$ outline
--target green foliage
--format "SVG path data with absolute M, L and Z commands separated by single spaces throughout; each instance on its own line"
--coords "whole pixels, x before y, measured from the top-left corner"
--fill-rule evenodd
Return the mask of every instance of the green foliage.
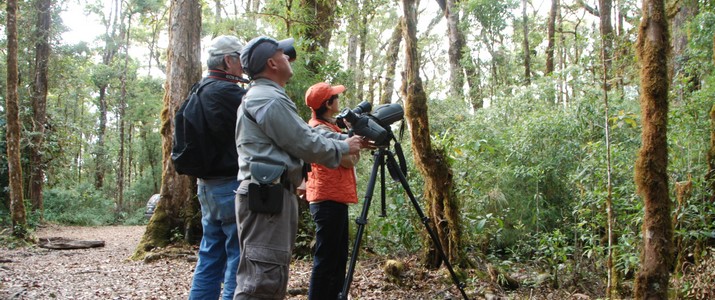
M 2 228 L 0 231 L 0 244 L 0 248 L 9 249 L 14 249 L 32 246 L 33 244 L 32 240 L 28 238 L 19 238 L 12 234 L 11 228 Z M 32 236 L 32 231 L 30 230 L 27 236 Z M 2 220 L 0 218 L 0 224 L 2 224 Z
M 144 206 L 134 209 L 127 214 L 126 218 L 122 223 L 122 224 L 127 225 L 146 225 L 148 221 L 144 214 L 146 209 Z
M 711 9 L 709 10 L 703 9 L 694 19 L 690 21 L 688 30 L 689 32 L 689 43 L 685 54 L 688 58 L 686 74 L 687 73 L 700 77 L 709 74 L 713 71 L 713 64 L 704 62 L 712 62 L 713 56 L 713 36 L 715 33 L 715 10 Z
M 552 270 L 554 276 L 560 269 L 564 268 L 564 264 L 573 256 L 574 249 L 570 240 L 562 233 L 560 229 L 556 229 L 549 233 L 541 234 L 538 238 L 538 245 L 535 256 L 536 256 L 538 262 L 542 263 L 545 267 L 545 269 Z
M 379 253 L 385 254 L 405 251 L 410 252 L 418 251 L 421 247 L 419 235 L 426 231 L 423 224 L 419 222 L 415 209 L 401 184 L 391 178 L 386 167 L 385 174 L 385 207 L 385 216 L 382 215 L 382 180 L 378 171 L 373 194 L 369 196 L 366 191 L 370 174 L 375 160 L 374 156 L 364 152 L 357 167 L 358 179 L 358 204 L 349 207 L 349 220 L 356 220 L 361 214 L 365 199 L 369 197 L 371 202 L 364 233 L 361 245 Z M 421 189 L 420 177 L 415 169 L 408 169 L 408 179 L 410 188 L 416 196 L 421 208 L 425 209 L 424 202 L 420 201 Z M 355 237 L 357 226 L 354 222 L 350 224 L 351 240 Z M 405 150 L 404 156 L 408 159 L 412 154 Z M 409 148 L 403 145 L 403 148 Z
M 181 243 L 185 240 L 184 235 L 181 228 L 172 228 L 170 234 L 170 236 L 169 240 L 171 244 Z
M 70 189 L 55 188 L 45 189 L 43 194 L 45 205 L 45 218 L 47 221 L 74 225 L 106 225 L 112 223 L 114 218 L 113 211 L 113 201 L 102 196 L 103 195 L 92 186 L 87 184 L 82 184 Z

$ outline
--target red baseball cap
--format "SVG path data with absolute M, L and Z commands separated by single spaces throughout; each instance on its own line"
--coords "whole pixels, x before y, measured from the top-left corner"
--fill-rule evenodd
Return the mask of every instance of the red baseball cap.
M 311 109 L 316 110 L 320 108 L 323 103 L 331 98 L 332 96 L 337 95 L 345 91 L 346 89 L 343 85 L 339 85 L 333 86 L 325 82 L 321 82 L 313 85 L 306 91 L 305 98 L 306 105 L 308 105 Z

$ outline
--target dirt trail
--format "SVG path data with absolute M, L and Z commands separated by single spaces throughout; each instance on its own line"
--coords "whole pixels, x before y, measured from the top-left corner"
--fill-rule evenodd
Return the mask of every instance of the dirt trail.
M 0 245 L 0 299 L 113 299 L 187 299 L 192 277 L 195 261 L 185 258 L 160 259 L 151 263 L 133 261 L 129 259 L 144 232 L 145 226 L 123 226 L 79 227 L 51 225 L 38 230 L 35 234 L 38 238 L 60 237 L 81 240 L 105 240 L 105 246 L 100 248 L 69 250 L 52 250 L 36 247 L 9 250 Z M 416 263 L 414 257 L 406 263 L 413 266 L 398 284 L 386 281 L 381 265 L 386 257 L 372 257 L 359 260 L 350 292 L 353 299 L 459 299 L 457 291 L 445 275 L 444 270 L 433 270 L 429 271 L 414 267 Z M 288 300 L 302 300 L 307 299 L 312 260 L 295 260 L 291 266 Z
M 0 249 L 0 258 L 7 262 L 0 264 L 0 299 L 186 299 L 190 285 L 194 263 L 185 259 L 163 260 L 150 264 L 128 260 L 144 231 L 144 226 L 69 227 L 62 226 L 49 226 L 36 231 L 37 238 L 50 237 L 60 237 L 84 240 L 105 240 L 105 247 L 99 248 L 72 250 L 50 250 L 36 247 L 12 250 Z

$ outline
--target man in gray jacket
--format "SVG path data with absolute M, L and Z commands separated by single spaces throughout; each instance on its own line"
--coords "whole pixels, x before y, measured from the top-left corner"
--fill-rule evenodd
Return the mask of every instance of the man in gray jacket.
M 303 169 L 304 163 L 317 163 L 330 167 L 337 167 L 343 155 L 357 153 L 369 144 L 360 137 L 313 129 L 298 115 L 296 105 L 287 95 L 284 88 L 293 73 L 288 56 L 284 52 L 292 49 L 293 39 L 277 41 L 269 37 L 262 36 L 253 39 L 245 45 L 240 57 L 244 72 L 253 80 L 239 108 L 236 129 L 236 145 L 239 156 L 238 180 L 242 182 L 237 191 L 236 210 L 241 257 L 236 278 L 237 286 L 234 299 L 283 299 L 286 294 L 290 262 L 297 232 L 298 214 L 298 199 L 295 194 L 296 187 L 300 185 L 304 175 Z M 282 167 L 284 171 L 280 181 L 283 187 L 279 213 L 258 212 L 249 209 L 249 185 L 252 181 L 251 166 L 259 163 Z

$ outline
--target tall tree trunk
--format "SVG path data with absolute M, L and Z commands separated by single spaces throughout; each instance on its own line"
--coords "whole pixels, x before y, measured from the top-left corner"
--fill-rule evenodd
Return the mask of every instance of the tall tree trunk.
M 707 159 L 708 169 L 707 173 L 705 177 L 707 186 L 709 191 L 709 200 L 711 203 L 715 203 L 715 103 L 711 108 L 709 113 L 710 123 L 710 145 L 709 150 L 707 154 Z M 713 36 L 713 53 L 715 53 L 715 33 Z M 715 240 L 715 238 L 710 238 L 708 243 L 712 245 Z M 712 62 L 715 65 L 715 57 L 714 55 Z M 714 220 L 711 216 L 710 221 Z
M 605 118 L 604 122 L 606 145 L 606 166 L 607 180 L 606 184 L 607 192 L 605 201 L 607 217 L 607 228 L 608 254 L 606 263 L 607 273 L 607 278 L 606 295 L 610 299 L 614 296 L 615 288 L 619 282 L 618 275 L 614 261 L 615 253 L 617 249 L 614 227 L 616 223 L 612 198 L 613 191 L 612 178 L 612 164 L 611 157 L 612 151 L 611 146 L 609 94 L 610 82 L 611 77 L 610 72 L 612 64 L 613 55 L 611 50 L 613 43 L 612 41 L 614 37 L 610 17 L 610 12 L 611 0 L 601 0 L 602 9 L 600 13 L 601 23 L 601 44 L 602 88 L 603 97 L 605 105 Z M 607 23 L 604 27 L 604 22 Z
M 448 48 L 448 54 L 450 69 L 450 95 L 455 99 L 463 98 L 464 78 L 464 74 L 461 62 L 464 44 L 464 37 L 459 27 L 460 20 L 459 9 L 457 4 L 459 0 L 436 0 L 442 9 L 444 16 L 447 21 L 449 47 Z
M 417 15 L 416 4 L 414 0 L 403 0 L 403 13 L 405 17 L 404 35 L 406 52 L 405 63 L 405 74 L 402 89 L 405 99 L 405 115 L 411 132 L 414 161 L 424 178 L 424 199 L 428 206 L 426 215 L 430 217 L 431 224 L 448 259 L 453 262 L 461 260 L 461 226 L 458 213 L 459 209 L 454 197 L 453 186 L 453 174 L 447 162 L 444 151 L 433 149 L 431 143 L 429 130 L 427 98 L 419 73 L 420 67 L 420 59 L 418 55 L 416 31 Z M 442 261 L 436 248 L 431 239 L 427 238 L 426 242 L 427 246 L 424 261 L 427 266 L 437 268 Z
M 546 50 L 546 66 L 545 75 L 549 75 L 553 73 L 554 69 L 554 59 L 555 37 L 555 32 L 556 18 L 559 4 L 559 0 L 551 0 L 551 6 L 549 16 L 547 24 L 547 38 L 548 42 Z
M 159 184 L 156 180 L 156 176 L 153 176 L 154 172 L 157 168 L 158 163 L 156 157 L 158 155 L 154 155 L 156 150 L 152 147 L 150 147 L 147 134 L 147 130 L 142 129 L 139 134 L 141 140 L 144 147 L 143 151 L 148 154 L 149 169 L 152 175 L 149 177 L 153 179 L 152 180 L 153 192 L 160 191 Z M 142 124 L 142 128 L 145 128 L 144 124 Z
M 528 25 L 527 4 L 527 0 L 522 0 L 522 7 L 523 29 L 523 36 L 524 66 L 524 81 L 527 86 L 531 83 L 531 72 L 530 67 L 531 63 L 530 59 L 531 55 L 531 52 L 529 44 L 529 30 Z
M 346 52 L 347 60 L 347 70 L 355 72 L 357 65 L 358 37 L 359 33 L 358 28 L 359 19 L 358 14 L 354 13 L 347 16 L 347 31 L 348 37 L 347 54 Z M 346 83 L 348 85 L 348 91 L 355 90 L 355 86 L 354 82 Z M 358 11 L 359 7 L 357 2 L 351 2 L 354 7 L 349 8 Z
M 612 191 L 612 165 L 611 154 L 610 113 L 608 91 L 606 90 L 607 82 L 607 64 L 605 52 L 605 47 L 601 48 L 601 60 L 603 71 L 602 82 L 604 103 L 605 108 L 604 129 L 606 152 L 606 184 L 607 192 L 605 202 L 607 217 L 607 242 L 608 247 L 607 252 L 608 254 L 606 263 L 607 273 L 607 280 L 606 295 L 608 299 L 612 298 L 615 286 L 618 282 L 616 274 L 617 274 L 613 260 L 615 249 L 614 229 L 615 219 L 613 210 Z
M 614 39 L 616 41 L 616 45 L 614 46 L 613 61 L 615 65 L 613 77 L 614 77 L 619 97 L 624 97 L 625 91 L 625 68 L 620 67 L 627 63 L 626 58 L 630 51 L 631 44 L 625 42 L 627 39 L 624 25 L 626 17 L 624 14 L 624 0 L 617 0 L 616 5 L 616 10 L 615 14 L 616 18 L 616 25 Z
M 400 46 L 402 39 L 402 34 L 404 18 L 400 17 L 392 34 L 389 45 L 386 51 L 387 68 L 386 68 L 384 84 L 382 89 L 382 93 L 380 97 L 379 104 L 386 104 L 391 103 L 393 92 L 394 94 L 394 85 L 396 73 L 397 59 L 398 59 Z
M 357 63 L 357 67 L 355 70 L 355 76 L 356 88 L 354 92 L 355 97 L 352 99 L 350 99 L 346 102 L 351 102 L 350 100 L 355 103 L 349 103 L 349 106 L 352 107 L 364 99 L 364 92 L 365 72 L 364 72 L 366 64 L 365 59 L 367 51 L 368 27 L 369 21 L 367 15 L 363 15 L 361 21 L 358 26 L 359 26 L 358 44 L 359 52 Z
M 605 73 L 604 77 L 606 78 L 605 85 L 605 90 L 608 91 L 611 85 L 610 81 L 612 77 L 611 75 L 613 39 L 613 29 L 611 19 L 612 0 L 599 0 L 599 7 L 600 29 L 603 50 L 603 54 L 605 57 Z
M 164 21 L 164 17 L 167 11 L 163 9 L 161 12 L 157 12 L 154 14 L 152 14 L 151 29 L 151 40 L 148 46 L 149 54 L 147 73 L 148 77 L 151 77 L 152 65 L 152 61 L 155 61 L 156 67 L 160 70 L 165 74 L 166 72 L 166 68 L 162 61 L 160 61 L 161 55 L 157 49 L 158 47 L 158 42 L 161 29 L 166 25 Z
M 95 187 L 100 190 L 104 185 L 104 179 L 107 168 L 107 152 L 105 143 L 106 139 L 106 133 L 108 110 L 107 87 L 108 89 L 108 78 L 100 78 L 96 85 L 99 90 L 99 113 L 100 115 L 99 126 L 97 130 L 97 141 L 95 145 Z M 104 33 L 105 46 L 102 56 L 102 63 L 107 66 L 110 66 L 117 51 L 117 47 L 115 43 L 117 26 L 120 12 L 120 0 L 113 0 L 111 4 L 110 12 L 105 25 L 105 35 Z
M 560 7 L 557 5 L 557 23 L 559 35 L 559 42 L 558 53 L 559 63 L 558 61 L 559 70 L 564 70 L 566 67 L 566 41 L 563 28 L 564 19 L 561 13 Z M 560 72 L 559 75 L 557 95 L 554 99 L 556 102 L 562 104 L 565 108 L 568 104 L 568 84 L 565 72 Z
M 448 31 L 449 47 L 448 51 L 450 67 L 450 95 L 455 98 L 463 98 L 464 79 L 466 78 L 469 89 L 469 96 L 467 100 L 468 104 L 475 110 L 483 108 L 483 102 L 481 99 L 479 81 L 478 67 L 474 62 L 470 51 L 464 51 L 465 43 L 465 37 L 460 25 L 460 19 L 459 0 L 436 0 L 442 10 L 448 25 Z
M 97 141 L 95 145 L 95 186 L 99 191 L 104 185 L 104 178 L 106 170 L 105 162 L 106 160 L 105 145 L 105 141 L 107 118 L 107 105 L 106 92 L 107 86 L 100 87 L 99 96 L 99 113 L 100 115 L 99 126 L 97 130 Z
M 337 0 L 301 0 L 301 6 L 305 11 L 306 15 L 304 16 L 307 21 L 302 29 L 297 35 L 303 37 L 313 42 L 306 43 L 305 55 L 310 56 L 317 56 L 316 59 L 307 59 L 308 64 L 307 69 L 314 75 L 320 73 L 320 68 L 324 63 L 324 59 L 318 59 L 317 57 L 322 57 L 328 50 L 333 31 L 336 25 L 335 21 L 335 9 L 337 4 Z
M 44 180 L 45 164 L 43 155 L 45 128 L 47 123 L 46 119 L 48 72 L 48 62 L 50 54 L 49 36 L 50 32 L 52 0 L 35 0 L 35 8 L 37 13 L 35 31 L 35 71 L 32 89 L 33 123 L 33 133 L 30 160 L 29 195 L 32 205 L 32 211 L 38 211 L 41 220 L 43 217 L 43 200 L 42 195 Z
M 465 61 L 464 68 L 467 81 L 469 88 L 469 103 L 471 107 L 475 111 L 484 107 L 484 103 L 482 95 L 482 91 L 480 85 L 480 73 L 478 57 L 475 61 L 472 57 L 468 52 L 464 54 L 465 56 Z
M 125 117 L 127 92 L 126 89 L 126 82 L 128 73 L 129 49 L 132 13 L 131 11 L 131 7 L 127 7 L 128 12 L 126 16 L 127 23 L 127 27 L 122 30 L 124 33 L 124 39 L 122 47 L 124 48 L 124 57 L 122 75 L 120 76 L 121 88 L 119 100 L 118 119 L 119 117 L 119 147 L 117 161 L 118 159 L 117 178 L 117 188 L 116 201 L 117 205 L 116 210 L 120 214 L 125 211 L 124 195 L 124 191 L 126 167 L 127 166 L 125 156 L 125 136 L 126 132 L 125 128 L 126 122 Z
M 709 188 L 710 198 L 710 202 L 715 202 L 715 103 L 711 108 L 709 113 L 710 121 L 710 146 L 707 155 L 708 170 L 705 177 L 707 185 Z
M 220 23 L 222 20 L 222 7 L 221 0 L 214 0 L 214 6 L 215 20 L 216 24 L 220 24 Z M 235 0 L 234 3 L 235 5 Z
M 19 98 L 18 93 L 19 75 L 17 58 L 18 54 L 17 13 L 17 0 L 8 0 L 6 6 L 6 21 L 7 25 L 6 29 L 7 39 L 7 75 L 6 118 L 7 123 L 6 142 L 9 182 L 9 193 L 13 235 L 18 238 L 24 239 L 28 236 L 27 227 L 26 212 L 23 199 L 22 172 L 20 150 L 20 143 L 21 127 L 19 115 Z
M 673 264 L 672 249 L 673 228 L 671 222 L 671 208 L 669 193 L 667 168 L 668 158 L 667 147 L 668 83 L 668 69 L 669 35 L 664 0 L 644 0 L 642 6 L 642 17 L 639 29 L 637 44 L 637 53 L 641 63 L 641 80 L 640 99 L 642 114 L 642 144 L 635 168 L 635 179 L 639 193 L 644 200 L 643 243 L 641 258 L 641 267 L 636 278 L 634 289 L 636 299 L 668 299 L 669 271 Z
M 176 0 L 171 2 L 169 26 L 169 43 L 167 59 L 167 79 L 165 85 L 164 105 L 161 115 L 162 125 L 161 129 L 163 158 L 163 172 L 159 203 L 133 256 L 134 259 L 140 259 L 150 250 L 157 247 L 162 247 L 170 243 L 174 232 L 182 232 L 185 240 L 191 243 L 196 243 L 201 238 L 201 230 L 199 205 L 195 198 L 196 185 L 193 177 L 177 175 L 170 159 L 170 154 L 173 141 L 173 119 L 176 111 L 188 94 L 193 83 L 198 82 L 201 77 L 200 44 L 201 22 L 201 7 L 199 1 L 187 0 Z
M 677 89 L 678 96 L 678 100 L 682 101 L 686 93 L 699 89 L 699 79 L 697 75 L 689 73 L 685 68 L 689 58 L 686 52 L 688 44 L 688 24 L 698 13 L 698 0 L 682 0 L 674 2 L 676 12 L 673 17 L 671 25 L 673 45 L 672 61 L 670 73 L 671 81 Z M 685 83 L 685 86 L 678 83 Z

